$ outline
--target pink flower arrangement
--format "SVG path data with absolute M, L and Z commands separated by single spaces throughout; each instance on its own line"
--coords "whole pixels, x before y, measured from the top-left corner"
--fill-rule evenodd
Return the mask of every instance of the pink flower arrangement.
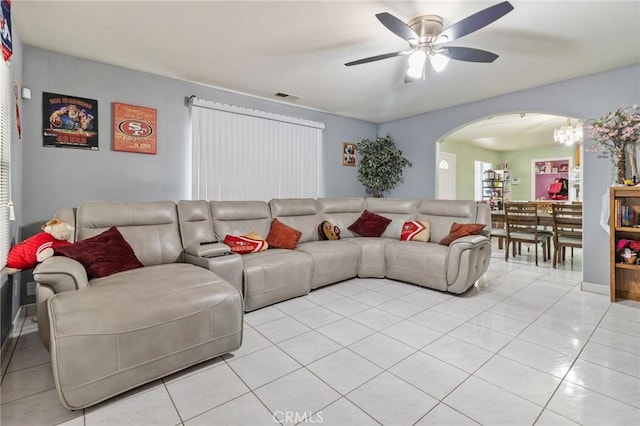
M 624 150 L 628 145 L 635 146 L 638 142 L 640 138 L 640 108 L 636 105 L 626 109 L 622 106 L 602 117 L 594 120 L 588 125 L 589 137 L 609 150 Z
M 636 251 L 640 251 L 640 241 L 630 240 L 625 239 L 621 239 L 617 241 L 616 248 L 617 251 L 620 251 L 628 247 L 632 250 Z

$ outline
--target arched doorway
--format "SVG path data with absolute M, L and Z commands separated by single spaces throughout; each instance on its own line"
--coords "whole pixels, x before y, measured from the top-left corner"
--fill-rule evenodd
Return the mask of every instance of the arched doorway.
M 559 177 L 566 177 L 569 182 L 570 194 L 569 201 L 581 201 L 581 187 L 582 175 L 581 170 L 582 144 L 565 145 L 554 141 L 554 130 L 566 125 L 568 117 L 534 112 L 515 112 L 487 117 L 466 124 L 448 133 L 440 139 L 438 146 L 438 162 L 443 154 L 452 154 L 457 157 L 456 186 L 455 193 L 457 199 L 474 199 L 481 202 L 482 170 L 490 163 L 493 170 L 508 170 L 510 188 L 505 188 L 506 199 L 522 201 L 534 200 L 543 196 L 536 197 L 536 185 L 536 173 L 533 160 L 562 158 L 567 160 L 566 166 L 550 164 L 548 173 L 556 172 Z M 436 166 L 436 180 L 440 175 L 440 168 Z M 440 180 L 436 197 L 440 198 Z M 541 184 L 547 183 L 545 179 L 540 178 Z M 572 118 L 573 123 L 579 121 Z

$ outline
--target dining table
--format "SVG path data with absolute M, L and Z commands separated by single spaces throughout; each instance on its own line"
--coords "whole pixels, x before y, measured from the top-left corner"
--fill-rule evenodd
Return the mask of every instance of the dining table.
M 503 225 L 506 221 L 504 210 L 491 210 L 491 219 L 492 223 L 498 224 L 503 226 L 495 226 L 498 227 L 505 227 Z M 537 219 L 538 217 L 538 225 L 543 226 L 548 226 L 553 227 L 553 218 L 552 214 L 548 213 L 544 213 L 538 212 Z

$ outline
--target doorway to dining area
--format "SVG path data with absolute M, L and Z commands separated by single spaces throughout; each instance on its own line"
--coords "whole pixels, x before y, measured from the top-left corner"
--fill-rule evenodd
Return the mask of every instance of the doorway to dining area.
M 580 203 L 582 198 L 581 187 L 581 164 L 582 144 L 559 143 L 554 140 L 554 131 L 566 125 L 569 117 L 533 112 L 515 112 L 483 118 L 468 124 L 449 133 L 442 138 L 438 147 L 440 156 L 452 153 L 457 156 L 456 199 L 472 199 L 490 204 L 496 217 L 502 215 L 502 221 L 496 221 L 495 226 L 504 226 L 504 204 L 508 202 L 534 203 L 545 224 L 541 226 L 551 231 L 553 224 L 551 203 Z M 565 262 L 573 263 L 582 249 L 577 248 L 563 258 Z M 517 256 L 527 258 L 527 245 L 523 244 L 524 248 Z M 490 164 L 491 168 L 482 165 L 482 175 L 478 176 L 478 165 Z M 555 182 L 556 177 L 561 189 L 555 193 Z M 545 262 L 551 266 L 553 255 Z M 572 118 L 573 123 L 580 121 Z M 550 177 L 552 182 L 546 182 Z

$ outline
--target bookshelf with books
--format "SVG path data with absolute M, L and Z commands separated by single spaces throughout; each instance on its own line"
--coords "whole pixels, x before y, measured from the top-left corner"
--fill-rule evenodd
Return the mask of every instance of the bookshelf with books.
M 640 301 L 640 252 L 640 187 L 610 187 L 610 276 L 611 296 L 611 302 L 620 299 L 628 299 Z
M 482 191 L 483 201 L 488 203 L 492 211 L 493 210 L 502 210 L 504 203 L 510 199 L 511 187 L 510 174 L 509 170 L 503 169 L 498 170 L 488 170 L 484 172 L 484 177 L 482 185 Z

